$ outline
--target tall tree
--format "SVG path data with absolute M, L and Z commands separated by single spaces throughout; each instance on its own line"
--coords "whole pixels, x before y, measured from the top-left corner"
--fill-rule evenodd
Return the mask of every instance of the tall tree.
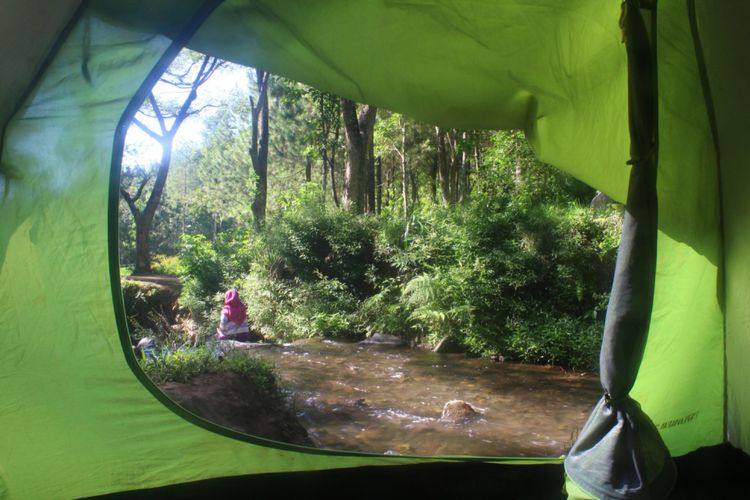
M 149 236 L 153 219 L 162 197 L 171 162 L 174 139 L 180 127 L 188 117 L 197 113 L 207 106 L 193 110 L 192 105 L 196 99 L 198 88 L 206 82 L 224 62 L 214 57 L 206 55 L 200 56 L 194 53 L 183 53 L 165 72 L 160 81 L 186 93 L 183 100 L 176 102 L 168 102 L 157 98 L 152 90 L 134 118 L 132 123 L 158 143 L 161 149 L 161 157 L 158 165 L 154 182 L 144 206 L 139 206 L 139 200 L 145 195 L 144 190 L 152 174 L 144 169 L 138 187 L 133 191 L 131 186 L 121 186 L 120 193 L 130 210 L 135 221 L 136 233 L 136 252 L 135 273 L 148 273 L 151 269 L 151 258 L 149 244 Z
M 250 151 L 252 165 L 256 178 L 256 188 L 252 208 L 255 229 L 260 230 L 265 223 L 266 207 L 267 203 L 269 123 L 269 107 L 268 92 L 270 77 L 269 73 L 260 69 L 255 69 L 255 80 L 258 93 L 257 104 L 251 96 L 251 110 L 252 132 Z
M 437 175 L 440 185 L 443 205 L 447 207 L 463 201 L 468 197 L 470 187 L 469 178 L 470 159 L 468 153 L 472 146 L 474 133 L 452 129 L 446 129 L 436 126 L 435 131 L 437 158 Z
M 191 190 L 188 202 L 193 206 L 192 210 L 204 213 L 209 216 L 217 229 L 225 227 L 244 227 L 253 221 L 251 202 L 255 192 L 255 177 L 249 167 L 251 160 L 249 154 L 252 131 L 248 118 L 250 111 L 250 104 L 246 94 L 238 93 L 230 96 L 224 107 L 204 122 L 208 134 L 200 145 L 192 150 L 189 157 L 175 164 L 173 169 L 180 167 L 183 172 L 190 167 L 192 180 L 196 184 Z M 215 232 L 205 234 L 215 240 Z M 173 179 L 168 182 L 168 189 Z
M 327 188 L 328 173 L 330 172 L 331 193 L 334 204 L 338 207 L 340 203 L 336 186 L 335 172 L 337 152 L 340 148 L 341 126 L 341 105 L 340 100 L 331 94 L 316 90 L 312 90 L 312 94 L 318 105 L 317 110 L 318 132 L 315 137 L 315 141 L 318 146 L 322 161 L 322 185 L 323 199 L 325 200 Z
M 368 169 L 374 169 L 373 144 L 373 137 L 377 108 L 370 105 L 363 105 L 357 115 L 357 104 L 350 100 L 342 98 L 341 103 L 342 115 L 345 129 L 346 149 L 347 157 L 344 184 L 344 195 L 343 199 L 345 208 L 355 213 L 364 213 L 367 208 L 366 199 Z

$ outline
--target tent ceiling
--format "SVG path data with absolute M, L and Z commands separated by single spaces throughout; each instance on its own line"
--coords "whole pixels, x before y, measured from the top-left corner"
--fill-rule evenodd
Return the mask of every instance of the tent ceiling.
M 2 7 L 2 15 L 0 15 L 0 58 L 3 62 L 3 68 L 0 72 L 0 113 L 0 125 L 4 125 L 12 114 L 19 99 L 27 89 L 30 82 L 34 77 L 50 50 L 79 5 L 81 0 L 58 0 L 51 2 L 44 0 L 4 0 Z

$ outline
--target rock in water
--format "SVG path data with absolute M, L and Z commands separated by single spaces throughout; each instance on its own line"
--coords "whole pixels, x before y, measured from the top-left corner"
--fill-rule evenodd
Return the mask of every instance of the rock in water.
M 470 404 L 462 400 L 451 400 L 446 403 L 442 411 L 441 420 L 455 423 L 464 421 L 478 417 L 481 413 Z
M 406 345 L 405 341 L 398 337 L 391 335 L 379 333 L 376 333 L 361 342 L 363 344 L 387 345 L 394 346 L 402 346 Z

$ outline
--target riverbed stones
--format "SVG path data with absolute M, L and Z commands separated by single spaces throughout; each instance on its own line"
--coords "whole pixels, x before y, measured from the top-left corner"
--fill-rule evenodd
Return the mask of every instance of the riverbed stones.
M 482 414 L 475 407 L 463 400 L 451 400 L 446 403 L 443 408 L 441 418 L 440 420 L 445 422 L 458 423 L 464 422 L 478 417 Z

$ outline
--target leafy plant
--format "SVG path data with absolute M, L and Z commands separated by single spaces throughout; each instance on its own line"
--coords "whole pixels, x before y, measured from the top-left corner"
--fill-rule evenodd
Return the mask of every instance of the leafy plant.
M 184 382 L 197 375 L 205 373 L 217 373 L 223 371 L 232 371 L 247 376 L 259 386 L 266 390 L 277 390 L 277 380 L 273 366 L 270 362 L 240 351 L 232 350 L 225 353 L 219 352 L 215 346 L 205 345 L 194 348 L 164 349 L 149 358 L 143 357 L 140 362 L 141 367 L 149 378 L 156 383 L 162 383 L 167 381 Z

